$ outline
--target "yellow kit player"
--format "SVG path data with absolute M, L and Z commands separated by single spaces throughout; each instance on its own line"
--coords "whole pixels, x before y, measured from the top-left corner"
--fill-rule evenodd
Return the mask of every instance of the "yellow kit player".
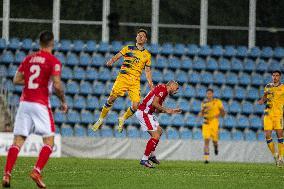
M 219 119 L 217 119 L 221 116 L 223 117 L 225 116 L 225 112 L 221 100 L 213 97 L 214 93 L 213 89 L 209 88 L 208 87 L 206 95 L 207 97 L 202 103 L 201 108 L 201 112 L 199 113 L 199 117 L 203 117 L 204 121 L 202 127 L 202 133 L 204 140 L 204 161 L 205 163 L 209 163 L 209 144 L 211 137 L 213 141 L 215 155 L 218 155 L 218 137 L 219 131 L 218 133 L 219 127 Z
M 147 31 L 143 29 L 139 29 L 137 33 L 136 40 L 136 45 L 128 45 L 122 48 L 122 50 L 110 59 L 105 65 L 110 66 L 122 57 L 125 59 L 122 65 L 119 73 L 114 84 L 110 95 L 107 101 L 102 108 L 100 116 L 96 123 L 93 126 L 93 132 L 100 128 L 103 123 L 104 118 L 106 117 L 113 104 L 118 97 L 123 96 L 127 92 L 132 103 L 131 107 L 129 107 L 122 117 L 119 117 L 118 122 L 118 131 L 122 133 L 124 121 L 133 115 L 137 109 L 140 102 L 140 78 L 143 70 L 145 67 L 146 78 L 151 90 L 154 86 L 152 80 L 152 75 L 150 67 L 151 65 L 151 55 L 148 50 L 144 49 L 144 45 L 147 41 Z
M 257 102 L 260 104 L 264 104 L 265 102 L 266 106 L 264 112 L 264 130 L 268 147 L 273 155 L 277 166 L 282 167 L 283 165 L 283 157 L 284 153 L 283 140 L 283 114 L 284 92 L 284 85 L 280 84 L 281 76 L 281 72 L 278 70 L 272 72 L 272 77 L 273 83 L 270 83 L 266 85 L 264 90 L 264 94 L 260 100 Z M 272 131 L 273 129 L 276 133 L 278 140 L 278 153 L 276 152 L 274 144 L 272 137 Z

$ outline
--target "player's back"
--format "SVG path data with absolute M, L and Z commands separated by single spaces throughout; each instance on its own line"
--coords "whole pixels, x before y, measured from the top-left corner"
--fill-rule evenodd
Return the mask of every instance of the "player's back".
M 47 52 L 43 51 L 38 51 L 26 57 L 24 61 L 21 64 L 18 70 L 20 72 L 24 75 L 24 87 L 21 98 L 21 101 L 36 102 L 45 105 L 49 105 L 49 93 L 51 93 L 52 85 L 51 76 L 53 75 L 60 74 L 61 68 L 61 63 L 51 54 Z

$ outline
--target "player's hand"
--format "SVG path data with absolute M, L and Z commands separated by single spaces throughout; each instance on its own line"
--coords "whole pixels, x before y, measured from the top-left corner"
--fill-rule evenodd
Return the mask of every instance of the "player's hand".
M 153 90 L 155 86 L 154 85 L 152 82 L 150 85 L 149 83 L 150 90 Z
M 68 108 L 68 107 L 67 103 L 63 102 L 65 103 L 61 103 L 61 109 L 65 114 L 67 112 Z
M 166 113 L 171 114 L 177 114 L 182 112 L 183 111 L 179 108 L 174 108 L 176 109 L 166 109 Z
M 105 64 L 109 67 L 111 67 L 113 63 L 110 61 L 109 61 Z

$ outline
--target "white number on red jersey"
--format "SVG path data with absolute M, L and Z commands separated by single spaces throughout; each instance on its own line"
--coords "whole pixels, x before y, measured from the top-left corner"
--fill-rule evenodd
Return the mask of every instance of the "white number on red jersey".
M 29 79 L 28 86 L 29 89 L 36 89 L 40 86 L 39 85 L 38 83 L 34 83 L 34 80 L 39 77 L 40 73 L 41 70 L 39 65 L 32 65 L 30 68 L 30 72 L 33 73 L 30 77 Z

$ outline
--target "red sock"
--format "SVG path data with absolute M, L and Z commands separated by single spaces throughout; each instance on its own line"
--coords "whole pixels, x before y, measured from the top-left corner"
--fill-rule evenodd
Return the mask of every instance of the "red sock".
M 11 145 L 11 146 L 8 151 L 7 159 L 5 167 L 5 174 L 7 174 L 11 175 L 12 170 L 15 163 L 17 159 L 18 154 L 20 150 L 20 148 L 16 145 Z
M 51 153 L 52 153 L 52 147 L 49 145 L 44 145 L 41 150 L 39 154 L 39 156 L 35 166 L 35 170 L 36 170 L 40 173 L 42 169 L 43 169 L 47 162 Z
M 158 142 L 159 141 L 153 138 L 150 138 L 146 146 L 146 148 L 144 154 L 145 156 L 149 156 L 153 150 L 153 148 L 154 150 L 156 146 Z
M 156 147 L 158 146 L 159 140 L 156 140 L 156 145 L 153 147 L 152 152 L 155 152 Z

